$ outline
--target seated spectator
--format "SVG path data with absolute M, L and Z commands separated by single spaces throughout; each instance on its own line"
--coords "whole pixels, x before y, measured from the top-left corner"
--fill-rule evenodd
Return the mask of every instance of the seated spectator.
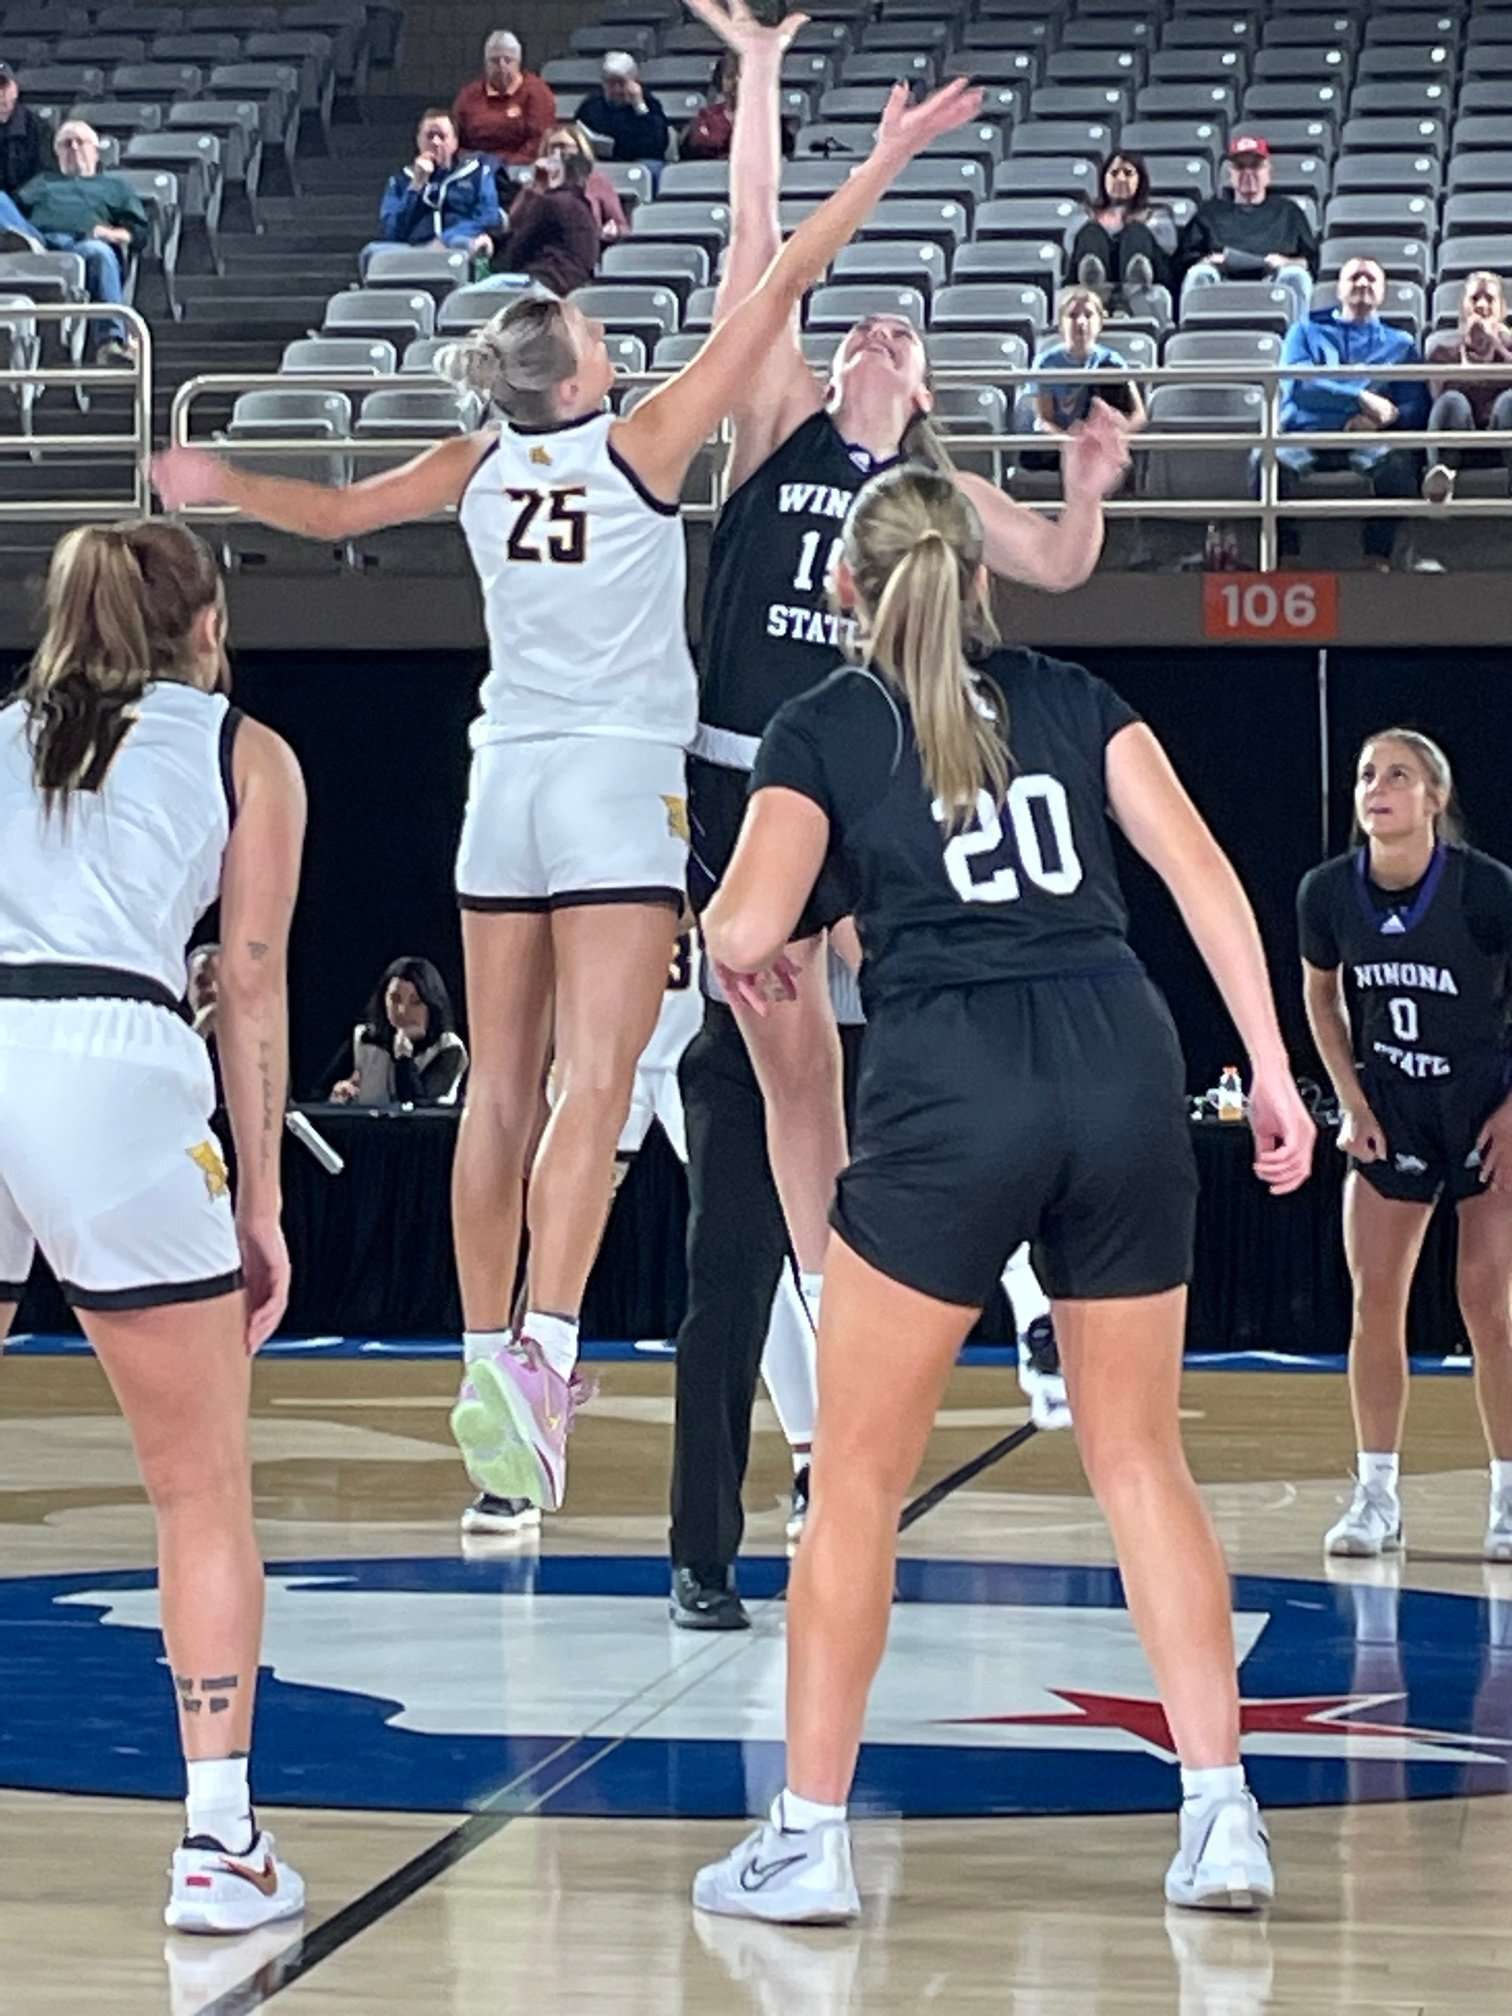
M 453 105 L 452 119 L 462 149 L 510 166 L 528 166 L 535 160 L 542 137 L 557 118 L 555 95 L 543 78 L 524 70 L 522 44 L 512 32 L 497 29 L 485 42 L 483 78 L 461 88 Z
M 726 52 L 715 65 L 710 80 L 708 101 L 684 128 L 679 145 L 679 158 L 683 160 L 717 160 L 730 158 L 733 135 L 733 122 L 738 92 L 739 58 L 734 52 Z M 781 125 L 781 145 L 784 156 L 792 157 L 796 146 L 796 130 L 792 121 L 784 119 Z
M 518 191 L 495 245 L 494 272 L 527 277 L 562 297 L 591 282 L 600 257 L 600 226 L 586 194 L 591 158 L 570 145 L 548 145 L 537 162 L 533 181 Z
M 478 253 L 492 251 L 492 234 L 503 226 L 494 165 L 480 156 L 461 154 L 454 121 L 445 110 L 433 108 L 424 113 L 418 127 L 416 157 L 408 167 L 397 170 L 387 184 L 380 206 L 380 238 L 364 248 L 361 259 L 364 271 L 372 252 L 389 246 L 424 247 L 429 245 Z
M 456 1032 L 449 994 L 437 968 L 425 958 L 401 957 L 390 964 L 375 987 L 364 1019 L 353 1032 L 351 1072 L 331 1086 L 329 1096 L 334 1102 L 367 1105 L 454 1105 L 468 1064 L 467 1052 Z
M 1192 288 L 1226 280 L 1268 280 L 1286 288 L 1292 298 L 1292 322 L 1304 320 L 1310 312 L 1312 282 L 1319 262 L 1316 236 L 1299 204 L 1271 191 L 1272 164 L 1266 140 L 1241 134 L 1230 143 L 1227 159 L 1227 190 L 1200 205 L 1182 233 L 1178 249 L 1178 264 L 1185 274 L 1182 299 L 1184 305 Z
M 554 126 L 543 139 L 540 159 L 559 148 L 565 159 L 575 152 L 587 162 L 589 171 L 582 188 L 598 223 L 601 244 L 605 246 L 619 241 L 631 233 L 631 225 L 618 191 L 609 176 L 598 166 L 590 135 L 577 121 L 567 121 Z
M 0 61 L 0 194 L 14 198 L 26 183 L 52 166 L 56 155 L 50 126 L 20 102 L 20 92 L 15 73 L 9 64 Z
M 1427 423 L 1430 430 L 1464 434 L 1483 429 L 1512 430 L 1512 328 L 1508 327 L 1504 286 L 1499 275 L 1482 269 L 1468 275 L 1461 298 L 1457 330 L 1437 332 L 1426 345 L 1425 360 L 1429 365 L 1460 364 L 1501 368 L 1483 378 L 1448 385 L 1442 380 L 1429 380 L 1433 402 Z M 1444 446 L 1424 478 L 1423 493 L 1429 502 L 1446 503 L 1453 494 L 1456 473 L 1461 466 L 1504 467 L 1512 460 L 1512 451 Z
M 1105 318 L 1102 302 L 1090 287 L 1078 286 L 1065 290 L 1058 304 L 1059 337 L 1042 344 L 1035 358 L 1037 369 L 1093 371 L 1127 368 L 1118 353 L 1098 342 Z M 1132 383 L 1101 386 L 1062 383 L 1033 385 L 1034 431 L 1064 437 L 1088 417 L 1096 398 L 1124 416 L 1126 426 L 1134 430 L 1145 426 L 1146 410 L 1138 387 Z M 1026 468 L 1046 469 L 1058 466 L 1058 450 L 1026 450 L 1023 459 Z
M 1086 204 L 1083 219 L 1068 228 L 1066 242 L 1069 268 L 1078 285 L 1092 289 L 1105 303 L 1114 288 L 1120 289 L 1132 313 L 1142 306 L 1137 297 L 1153 286 L 1172 287 L 1178 233 L 1173 210 L 1152 198 L 1149 172 L 1142 154 L 1117 152 L 1105 158 L 1100 169 L 1098 195 Z
M 626 52 L 611 52 L 604 57 L 601 88 L 581 101 L 575 117 L 594 134 L 602 135 L 614 141 L 614 159 L 652 164 L 653 186 L 659 166 L 666 160 L 670 134 L 668 121 L 659 101 L 642 85 L 634 58 Z
M 70 119 L 59 129 L 56 140 L 57 172 L 43 171 L 24 185 L 18 200 L 28 224 L 49 250 L 78 252 L 84 261 L 87 294 L 93 302 L 121 303 L 125 268 L 132 254 L 145 248 L 149 235 L 149 219 L 135 190 L 117 175 L 99 173 L 99 137 L 84 121 Z M 97 333 L 97 362 L 129 366 L 135 363 L 135 347 L 122 320 L 100 320 L 92 325 Z
M 1280 424 L 1287 433 L 1347 431 L 1362 436 L 1358 448 L 1321 450 L 1289 442 L 1278 449 L 1280 496 L 1295 495 L 1299 479 L 1316 470 L 1350 469 L 1368 479 L 1374 496 L 1410 497 L 1416 494 L 1419 458 L 1415 451 L 1396 449 L 1383 439 L 1393 428 L 1422 429 L 1428 412 L 1427 385 L 1410 381 L 1372 382 L 1364 376 L 1283 379 Z M 1384 270 L 1374 259 L 1349 259 L 1339 275 L 1337 307 L 1316 313 L 1289 329 L 1283 346 L 1282 365 L 1393 365 L 1420 361 L 1414 338 L 1379 319 L 1386 288 Z M 1396 523 L 1388 519 L 1366 521 L 1365 553 L 1382 564 L 1390 561 Z M 1282 550 L 1296 552 L 1295 528 L 1283 525 Z M 1258 450 L 1254 473 L 1258 492 Z

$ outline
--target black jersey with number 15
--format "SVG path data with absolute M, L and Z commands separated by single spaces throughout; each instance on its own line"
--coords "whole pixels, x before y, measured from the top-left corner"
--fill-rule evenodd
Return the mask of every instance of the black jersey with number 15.
M 700 661 L 700 721 L 743 736 L 759 736 L 781 704 L 818 682 L 844 653 L 853 624 L 830 610 L 827 587 L 849 506 L 873 469 L 858 463 L 825 411 L 806 420 L 754 471 L 726 503 L 713 535 L 704 603 Z
M 829 818 L 832 862 L 847 879 L 864 948 L 863 991 L 868 1010 L 921 990 L 1102 971 L 1141 970 L 1126 940 L 1127 917 L 1117 876 L 1106 808 L 1105 755 L 1108 741 L 1139 718 L 1113 690 L 1081 668 L 1022 650 L 1000 650 L 982 665 L 1005 699 L 1012 777 L 1003 803 L 984 790 L 972 819 L 954 833 L 931 800 L 907 706 L 873 669 L 844 669 L 781 709 L 763 739 L 751 787 L 783 786 L 814 800 Z

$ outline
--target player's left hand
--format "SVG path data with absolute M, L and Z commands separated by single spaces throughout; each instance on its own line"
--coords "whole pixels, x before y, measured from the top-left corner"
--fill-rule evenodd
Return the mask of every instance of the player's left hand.
M 1480 1159 L 1479 1176 L 1483 1188 L 1501 1193 L 1512 1192 L 1512 1097 L 1493 1112 L 1483 1129 L 1477 1144 Z
M 1128 467 L 1127 430 L 1119 416 L 1104 400 L 1093 398 L 1087 418 L 1072 427 L 1062 453 L 1063 488 L 1067 502 L 1099 500 L 1109 497 L 1119 486 Z
M 1256 1145 L 1254 1172 L 1275 1196 L 1287 1195 L 1299 1189 L 1312 1171 L 1316 1132 L 1314 1121 L 1304 1106 L 1294 1081 L 1285 1066 L 1256 1073 L 1250 1092 L 1248 1117 Z
M 762 971 L 749 973 L 736 970 L 715 961 L 715 970 L 721 989 L 732 1004 L 737 1001 L 764 1018 L 773 1005 L 797 999 L 798 967 L 783 953 Z
M 911 87 L 904 81 L 894 86 L 884 109 L 877 133 L 878 148 L 912 159 L 935 139 L 979 117 L 984 93 L 966 78 L 956 78 L 915 105 L 911 100 Z

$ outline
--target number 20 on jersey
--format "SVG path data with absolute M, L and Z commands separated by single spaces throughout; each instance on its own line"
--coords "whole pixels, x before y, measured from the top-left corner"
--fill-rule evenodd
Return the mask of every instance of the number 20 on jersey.
M 1015 777 L 1001 806 L 987 790 L 979 791 L 971 825 L 947 835 L 943 862 L 953 887 L 963 901 L 994 904 L 1018 901 L 1023 892 L 1023 879 L 1050 896 L 1070 895 L 1082 883 L 1083 871 L 1073 837 L 1067 793 L 1058 779 L 1044 774 Z M 937 799 L 932 808 L 935 821 L 949 831 L 950 809 Z

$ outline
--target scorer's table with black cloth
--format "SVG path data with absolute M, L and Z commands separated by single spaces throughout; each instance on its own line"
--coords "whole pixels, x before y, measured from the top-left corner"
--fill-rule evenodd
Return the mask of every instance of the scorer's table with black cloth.
M 304 1110 L 347 1163 L 344 1175 L 328 1177 L 301 1146 L 286 1138 L 284 1147 L 285 1219 L 295 1283 L 284 1330 L 288 1335 L 434 1339 L 461 1336 L 451 1243 L 449 1184 L 458 1115 L 453 1108 L 405 1113 L 318 1107 Z M 1344 1161 L 1328 1140 L 1320 1139 L 1313 1179 L 1292 1198 L 1272 1200 L 1251 1175 L 1249 1129 L 1210 1122 L 1193 1126 L 1201 1186 L 1188 1344 L 1192 1349 L 1339 1353 L 1347 1346 L 1350 1304 L 1339 1230 Z M 582 1315 L 585 1339 L 615 1340 L 674 1337 L 684 1308 L 686 1187 L 680 1163 L 654 1127 L 615 1205 Z M 1453 1219 L 1442 1208 L 1435 1216 L 1411 1302 L 1410 1348 L 1432 1356 L 1465 1347 L 1453 1290 Z M 66 1332 L 76 1328 L 39 1260 L 16 1327 L 19 1331 Z

